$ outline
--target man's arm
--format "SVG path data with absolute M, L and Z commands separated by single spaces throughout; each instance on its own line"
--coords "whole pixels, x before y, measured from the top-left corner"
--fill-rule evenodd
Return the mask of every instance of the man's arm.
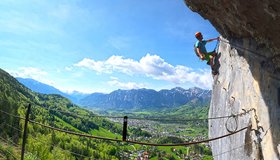
M 197 47 L 196 50 L 198 54 L 200 59 L 203 60 L 204 60 L 204 54 L 201 52 L 199 47 Z
M 214 38 L 206 40 L 208 42 L 214 41 L 215 40 L 219 40 L 219 37 L 215 38 Z

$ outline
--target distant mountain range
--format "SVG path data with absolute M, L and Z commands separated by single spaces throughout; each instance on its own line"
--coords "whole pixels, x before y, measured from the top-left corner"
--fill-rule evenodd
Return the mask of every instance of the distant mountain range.
M 70 100 L 74 103 L 79 104 L 79 100 L 89 95 L 90 94 L 86 94 L 75 91 L 72 93 L 71 94 L 63 92 L 58 89 L 54 87 L 40 82 L 33 79 L 27 78 L 23 78 L 17 77 L 16 79 L 22 84 L 31 90 L 35 92 L 41 93 L 44 94 L 57 94 L 69 99 Z
M 211 90 L 205 90 L 198 88 L 191 88 L 186 90 L 179 87 L 177 87 L 170 90 L 163 90 L 157 91 L 150 89 L 143 89 L 121 90 L 117 90 L 107 94 L 98 93 L 94 93 L 80 100 L 80 104 L 84 106 L 95 108 L 110 109 L 133 110 L 139 110 L 143 109 L 147 110 L 152 109 L 169 108 L 173 108 L 178 107 L 187 103 L 195 105 L 209 105 L 211 97 Z
M 179 87 L 174 88 L 170 90 L 165 89 L 163 90 L 157 91 L 149 89 L 116 90 L 108 94 L 100 93 L 94 93 L 87 95 L 77 93 L 69 94 L 63 92 L 53 87 L 34 80 L 30 79 L 17 78 L 18 81 L 30 89 L 36 92 L 47 94 L 59 94 L 69 99 L 73 102 L 87 108 L 93 108 L 105 110 L 107 109 L 118 110 L 144 110 L 168 108 L 175 108 L 187 104 L 195 106 L 209 105 L 211 97 L 211 90 L 204 90 L 196 87 L 188 89 L 187 90 Z

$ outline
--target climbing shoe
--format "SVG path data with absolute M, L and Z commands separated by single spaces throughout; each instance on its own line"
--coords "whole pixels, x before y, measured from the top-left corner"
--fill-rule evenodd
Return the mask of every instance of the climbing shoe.
M 212 70 L 212 75 L 217 75 L 218 73 L 218 71 Z

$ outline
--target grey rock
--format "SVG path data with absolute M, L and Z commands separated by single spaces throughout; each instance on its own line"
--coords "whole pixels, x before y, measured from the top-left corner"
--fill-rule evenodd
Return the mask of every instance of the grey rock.
M 214 77 L 214 81 L 210 108 L 209 113 L 209 117 L 217 117 L 231 115 L 236 115 L 251 110 L 249 113 L 241 116 L 237 116 L 237 119 L 231 118 L 209 120 L 209 137 L 216 137 L 228 134 L 233 131 L 249 126 L 253 126 L 245 130 L 230 136 L 214 141 L 210 143 L 213 153 L 215 159 L 219 160 L 230 159 L 235 160 L 258 159 L 279 160 L 279 148 L 278 148 L 280 141 L 280 125 L 279 121 L 280 113 L 279 95 L 280 79 L 279 75 L 271 73 L 269 69 L 262 66 L 262 62 L 267 59 L 265 56 L 258 55 L 257 44 L 253 39 L 237 39 L 229 41 L 225 39 L 221 39 L 219 50 L 220 56 L 219 61 L 220 65 L 219 70 L 220 74 Z M 238 43 L 239 48 L 233 48 Z
M 256 110 L 239 117 L 236 122 L 235 119 L 228 119 L 210 120 L 209 125 L 209 138 L 218 137 L 229 133 L 226 127 L 234 131 L 236 126 L 238 129 L 252 125 L 252 128 L 237 133 L 210 143 L 215 160 L 240 160 L 255 159 L 276 160 L 280 159 L 280 58 L 280 9 L 280 1 L 274 0 L 249 1 L 239 0 L 232 1 L 226 0 L 214 0 L 210 1 L 200 0 L 185 0 L 188 7 L 210 21 L 223 37 L 219 47 L 220 57 L 219 75 L 215 76 L 214 79 L 209 117 L 223 116 L 240 113 L 253 108 Z

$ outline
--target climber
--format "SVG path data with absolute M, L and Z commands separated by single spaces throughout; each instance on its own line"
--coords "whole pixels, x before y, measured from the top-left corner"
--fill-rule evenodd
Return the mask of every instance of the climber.
M 215 40 L 219 41 L 219 37 L 206 40 L 203 40 L 203 34 L 202 36 L 201 32 L 197 32 L 196 31 L 195 36 L 198 40 L 195 44 L 195 51 L 198 57 L 202 60 L 206 60 L 208 65 L 210 65 L 212 70 L 212 74 L 214 75 L 218 74 L 218 72 L 214 70 L 214 59 L 217 54 L 215 50 L 211 52 L 207 52 L 206 48 L 205 46 L 207 42 L 211 42 Z

